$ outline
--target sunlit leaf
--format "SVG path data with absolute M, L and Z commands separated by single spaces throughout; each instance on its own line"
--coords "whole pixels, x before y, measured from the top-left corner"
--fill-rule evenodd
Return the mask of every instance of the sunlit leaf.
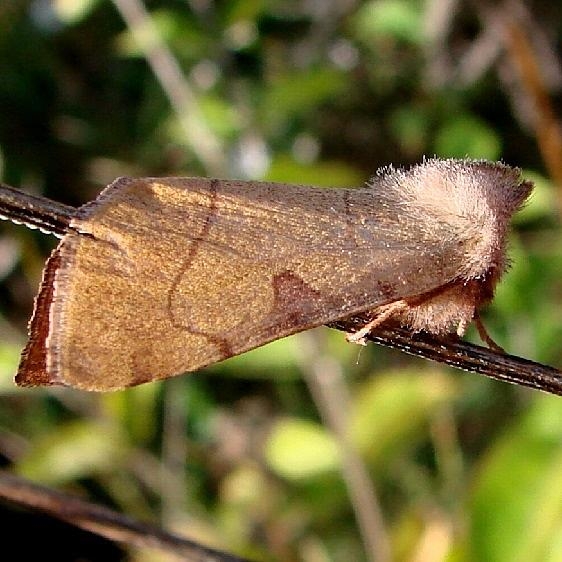
M 473 551 L 473 559 L 485 562 L 541 562 L 550 558 L 553 551 L 560 552 L 560 538 L 562 534 L 562 408 L 558 397 L 539 396 L 535 401 L 532 408 L 524 418 L 514 424 L 490 448 L 474 478 L 474 487 L 471 497 L 471 543 Z
M 59 483 L 95 475 L 99 472 L 115 468 L 126 451 L 117 429 L 101 424 L 88 421 L 80 421 L 60 426 L 41 439 L 36 439 L 33 449 L 26 455 L 20 459 L 16 466 L 18 473 L 31 479 L 49 483 Z
M 484 122 L 472 116 L 466 115 L 452 118 L 444 123 L 435 140 L 435 153 L 441 157 L 452 157 L 463 158 L 467 157 L 494 160 L 499 158 L 501 151 L 501 141 L 496 132 Z
M 272 162 L 266 177 L 264 179 L 271 181 L 332 187 L 360 187 L 365 181 L 365 177 L 357 170 L 343 162 L 335 162 L 325 161 L 307 165 L 298 162 L 286 155 L 278 155 Z
M 7 343 L 2 343 L 0 346 L 0 394 L 10 394 L 17 390 L 14 381 L 14 377 L 18 367 L 21 353 L 22 347 Z
M 351 421 L 350 430 L 353 443 L 373 461 L 379 461 L 396 449 L 404 446 L 417 435 L 425 431 L 430 420 L 439 406 L 452 400 L 458 392 L 454 379 L 439 371 L 414 372 L 403 370 L 374 376 L 358 389 L 351 413 Z
M 61 20 L 68 24 L 74 24 L 79 22 L 88 16 L 91 12 L 98 4 L 100 0 L 54 0 L 52 5 L 53 9 L 59 18 Z
M 364 4 L 355 15 L 355 20 L 358 35 L 366 41 L 382 36 L 387 36 L 407 42 L 417 42 L 422 38 L 421 13 L 416 3 L 408 0 L 373 0 Z
M 308 421 L 295 419 L 284 419 L 277 423 L 269 437 L 265 450 L 265 457 L 269 466 L 277 473 L 285 478 L 298 480 L 302 478 L 306 478 L 337 469 L 339 465 L 339 453 L 337 445 L 334 440 L 322 426 Z

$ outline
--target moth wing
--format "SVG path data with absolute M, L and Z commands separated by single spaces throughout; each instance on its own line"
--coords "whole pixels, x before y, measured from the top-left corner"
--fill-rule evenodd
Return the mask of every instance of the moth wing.
M 415 225 L 405 228 L 377 208 L 376 194 L 368 190 L 343 190 L 201 179 L 170 178 L 166 179 L 120 179 L 104 190 L 96 200 L 80 208 L 71 226 L 72 231 L 64 237 L 47 264 L 30 329 L 30 341 L 24 351 L 17 378 L 19 385 L 60 384 L 100 391 L 116 389 L 195 370 L 282 337 L 370 309 L 390 301 L 432 290 L 455 278 L 459 239 L 443 242 L 443 233 L 416 231 Z

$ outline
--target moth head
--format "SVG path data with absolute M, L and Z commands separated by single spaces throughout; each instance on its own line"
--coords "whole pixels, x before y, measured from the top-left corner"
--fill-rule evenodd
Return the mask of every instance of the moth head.
M 533 188 L 533 183 L 522 179 L 520 169 L 510 167 L 500 163 L 481 160 L 438 160 L 433 159 L 425 162 L 414 169 L 420 202 L 438 220 L 450 225 L 452 231 L 462 243 L 465 256 L 465 263 L 462 274 L 465 279 L 478 279 L 492 291 L 498 280 L 507 268 L 506 245 L 511 220 L 514 213 L 520 209 L 528 198 Z

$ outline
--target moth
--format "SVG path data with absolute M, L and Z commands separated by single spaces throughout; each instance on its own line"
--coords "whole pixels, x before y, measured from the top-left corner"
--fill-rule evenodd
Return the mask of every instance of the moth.
M 494 161 L 429 159 L 408 169 L 382 168 L 364 187 L 333 188 L 200 178 L 118 178 L 93 201 L 75 209 L 60 207 L 52 220 L 62 239 L 46 264 L 16 382 L 21 385 L 58 384 L 96 391 L 114 390 L 196 370 L 302 330 L 342 321 L 361 326 L 348 339 L 360 343 L 377 330 L 394 326 L 415 333 L 463 335 L 481 307 L 492 299 L 495 287 L 507 267 L 506 244 L 511 216 L 524 204 L 532 190 L 532 183 L 521 178 L 520 170 Z M 25 224 L 33 223 L 33 203 Z

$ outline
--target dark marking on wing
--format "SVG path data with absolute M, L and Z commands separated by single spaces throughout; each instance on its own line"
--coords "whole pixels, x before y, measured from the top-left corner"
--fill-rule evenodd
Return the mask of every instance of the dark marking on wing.
M 271 314 L 275 319 L 283 319 L 271 328 L 278 331 L 308 324 L 309 322 L 310 310 L 313 309 L 313 303 L 318 299 L 320 295 L 319 291 L 315 290 L 300 277 L 292 271 L 287 270 L 272 277 L 272 284 L 274 295 L 274 307 Z
M 235 355 L 236 354 L 233 349 L 227 338 L 220 337 L 203 332 L 199 331 L 191 331 L 191 333 L 196 334 L 203 335 L 207 340 L 211 344 L 218 350 L 222 359 L 226 359 Z
M 193 241 L 190 247 L 185 261 L 176 276 L 171 286 L 168 291 L 167 298 L 167 302 L 168 312 L 172 326 L 176 328 L 186 329 L 190 332 L 196 334 L 201 333 L 196 330 L 193 331 L 186 327 L 183 321 L 178 321 L 174 318 L 173 311 L 172 300 L 181 280 L 186 272 L 192 264 L 199 249 L 201 244 L 207 237 L 210 229 L 212 217 L 216 214 L 217 206 L 218 184 L 218 180 L 214 179 L 210 183 L 209 194 L 210 200 L 208 208 L 208 212 L 205 218 L 199 235 L 193 237 Z
M 127 386 L 134 386 L 154 380 L 154 373 L 150 366 L 146 364 L 146 357 L 150 358 L 154 352 L 147 346 L 144 348 L 139 346 L 131 357 L 131 379 Z
M 211 226 L 212 218 L 217 214 L 217 204 L 219 180 L 213 179 L 210 184 L 209 191 L 209 204 L 205 218 L 199 235 L 193 237 L 193 241 L 190 247 L 184 263 L 177 274 L 167 294 L 167 302 L 168 312 L 172 326 L 183 330 L 191 334 L 205 337 L 209 343 L 218 349 L 222 359 L 225 359 L 234 355 L 234 351 L 226 338 L 221 338 L 198 329 L 189 325 L 189 318 L 178 320 L 174 318 L 172 300 L 181 280 L 192 264 L 200 248 L 202 242 L 207 239 Z

